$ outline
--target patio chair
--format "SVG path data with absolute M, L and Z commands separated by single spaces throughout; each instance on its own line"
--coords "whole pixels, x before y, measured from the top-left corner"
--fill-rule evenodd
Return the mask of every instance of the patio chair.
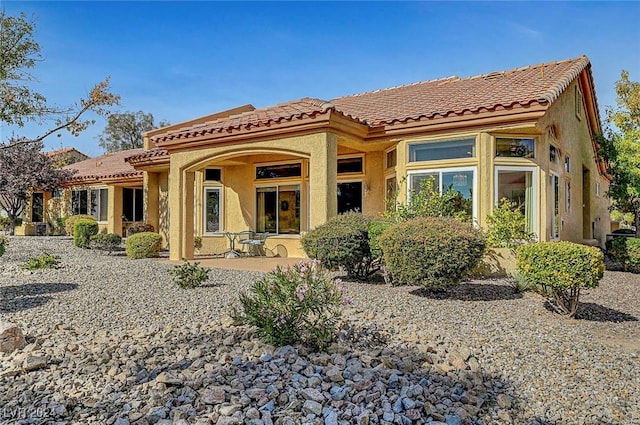
M 244 239 L 239 241 L 246 249 L 247 255 L 252 256 L 267 256 L 264 247 L 265 243 L 269 233 L 259 233 L 253 232 L 252 236 L 248 239 Z

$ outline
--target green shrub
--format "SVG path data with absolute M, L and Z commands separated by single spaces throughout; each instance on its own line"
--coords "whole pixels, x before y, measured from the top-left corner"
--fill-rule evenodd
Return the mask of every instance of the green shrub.
M 82 248 L 90 248 L 90 238 L 94 235 L 98 234 L 98 223 L 94 220 L 84 219 L 80 219 L 74 221 L 74 230 L 73 234 L 74 240 L 74 246 Z
M 278 268 L 254 283 L 249 291 L 240 294 L 241 312 L 234 311 L 233 318 L 239 323 L 254 326 L 258 329 L 258 335 L 267 343 L 279 346 L 301 342 L 315 349 L 323 349 L 336 337 L 337 325 L 343 305 L 351 302 L 344 296 L 342 282 L 338 279 L 334 281 L 326 270 L 321 267 L 318 260 L 310 262 L 303 262 L 288 268 Z
M 11 219 L 7 217 L 1 216 L 0 217 L 0 231 L 6 231 L 10 229 L 11 225 Z
M 431 289 L 439 289 L 447 285 L 460 282 L 478 263 L 481 259 L 485 248 L 485 241 L 481 231 L 470 224 L 452 218 L 436 217 L 422 217 L 399 223 L 385 230 L 378 240 L 384 254 L 385 263 L 395 283 L 408 284 L 421 284 Z
M 154 226 L 150 224 L 142 223 L 133 223 L 127 227 L 126 233 L 127 237 L 128 237 L 135 234 L 145 232 L 154 232 Z
M 24 269 L 31 270 L 43 269 L 58 268 L 59 264 L 58 258 L 54 255 L 49 253 L 44 252 L 39 256 L 28 259 L 26 263 L 22 266 Z
M 0 236 L 0 256 L 1 256 L 5 253 L 6 247 L 6 246 L 8 243 L 8 239 L 5 237 L 1 235 Z
M 383 259 L 383 253 L 381 248 L 379 244 L 379 238 L 385 230 L 394 225 L 393 221 L 383 220 L 372 220 L 369 224 L 368 228 L 369 248 L 370 246 L 371 257 L 375 259 Z
M 607 242 L 606 247 L 607 253 L 613 262 L 614 261 L 620 263 L 625 271 L 636 273 L 640 273 L 640 238 L 615 237 Z
M 558 312 L 573 317 L 578 306 L 580 292 L 581 288 L 590 288 L 597 287 L 603 275 L 604 269 L 604 261 L 602 252 L 597 248 L 564 241 L 558 242 L 542 242 L 523 245 L 518 248 L 516 258 L 516 265 L 519 276 L 526 282 L 542 289 L 542 292 L 550 296 L 554 307 Z
M 74 215 L 64 218 L 64 227 L 66 234 L 70 236 L 74 236 L 75 222 L 79 220 L 91 220 L 96 221 L 92 215 L 80 214 L 82 215 Z
M 99 233 L 90 237 L 90 247 L 93 249 L 108 251 L 110 253 L 120 246 L 122 239 L 119 234 L 111 233 Z
M 494 208 L 493 213 L 487 216 L 487 227 L 486 232 L 487 246 L 493 248 L 514 248 L 525 243 L 529 243 L 535 241 L 535 235 L 527 230 L 527 221 L 525 216 L 516 205 L 506 198 L 500 200 L 498 207 Z
M 173 276 L 173 280 L 176 285 L 181 288 L 194 288 L 199 286 L 208 280 L 210 270 L 199 266 L 198 261 L 192 264 L 185 260 L 184 264 L 175 266 L 170 270 L 170 274 Z
M 372 259 L 369 246 L 368 228 L 371 218 L 359 213 L 349 212 L 332 218 L 325 223 L 312 230 L 301 238 L 301 244 L 306 254 L 311 258 L 320 260 L 324 266 L 332 270 L 343 269 L 351 278 L 364 279 L 370 274 Z
M 160 234 L 151 232 L 144 232 L 140 233 L 136 233 L 126 239 L 126 250 L 128 258 L 135 259 L 157 257 L 162 247 L 162 237 Z
M 458 219 L 462 221 L 471 221 L 472 213 L 472 200 L 463 198 L 465 197 L 451 186 L 441 193 L 434 176 L 421 180 L 419 190 L 414 190 L 410 197 L 410 201 L 406 204 L 395 202 L 395 209 L 386 212 L 385 216 L 395 221 L 404 221 L 420 217 L 450 217 Z

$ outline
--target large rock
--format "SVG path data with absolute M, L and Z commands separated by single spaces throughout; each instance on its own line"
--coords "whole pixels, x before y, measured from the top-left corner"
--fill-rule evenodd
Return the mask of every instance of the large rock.
M 0 352 L 6 353 L 10 353 L 17 349 L 22 349 L 25 345 L 25 339 L 23 334 L 19 327 L 11 322 L 0 320 Z

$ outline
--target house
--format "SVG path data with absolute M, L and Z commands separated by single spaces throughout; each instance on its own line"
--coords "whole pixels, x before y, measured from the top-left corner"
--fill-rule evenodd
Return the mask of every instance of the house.
M 194 236 L 202 236 L 202 253 L 223 253 L 229 246 L 224 233 L 248 230 L 271 233 L 266 244 L 268 255 L 303 257 L 299 236 L 339 213 L 355 209 L 374 216 L 384 211 L 387 197 L 404 203 L 424 178 L 434 177 L 441 190 L 452 186 L 468 199 L 474 222 L 483 227 L 496 202 L 505 196 L 520 205 L 539 240 L 565 240 L 602 246 L 610 227 L 605 166 L 597 157 L 594 136 L 602 131 L 589 58 L 582 57 L 464 78 L 449 77 L 327 100 L 305 98 L 257 109 L 251 104 L 145 133 L 144 150 L 127 158 L 128 163 L 143 173 L 146 221 L 164 233 L 172 259 L 193 258 Z

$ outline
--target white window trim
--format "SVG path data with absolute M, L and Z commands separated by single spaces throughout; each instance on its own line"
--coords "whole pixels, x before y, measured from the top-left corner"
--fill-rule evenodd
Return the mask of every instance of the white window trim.
M 277 209 L 276 226 L 276 233 L 269 233 L 269 235 L 280 236 L 300 236 L 303 232 L 302 226 L 303 220 L 302 216 L 303 212 L 302 206 L 304 205 L 303 202 L 309 202 L 306 200 L 302 199 L 303 194 L 302 187 L 303 183 L 301 178 L 295 181 L 291 181 L 291 178 L 287 178 L 288 181 L 279 181 L 284 179 L 271 179 L 279 182 L 271 184 L 256 184 L 254 187 L 254 212 L 255 210 L 253 229 L 257 229 L 258 216 L 256 196 L 258 188 L 269 188 L 274 187 L 276 188 L 277 204 L 278 206 L 280 201 L 279 196 L 279 186 L 290 186 L 297 185 L 300 193 L 300 210 L 300 229 L 298 234 L 293 234 L 289 233 L 281 234 L 279 232 L 279 209 Z M 307 207 L 307 215 L 306 220 L 309 221 L 309 207 Z M 258 180 L 262 182 L 263 180 Z
M 540 235 L 538 227 L 540 202 L 539 195 L 538 169 L 537 167 L 517 166 L 495 166 L 494 173 L 494 205 L 498 205 L 499 201 L 498 196 L 498 176 L 500 171 L 517 171 L 532 172 L 532 182 L 533 186 L 532 190 L 533 196 L 533 208 L 532 217 L 533 215 L 532 232 L 536 235 L 538 235 L 538 240 L 540 240 Z
M 202 180 L 204 184 L 214 184 L 218 183 L 218 184 L 222 183 L 224 177 L 223 175 L 223 171 L 222 167 L 215 167 L 211 166 L 209 167 L 205 167 L 202 171 Z M 220 180 L 207 180 L 206 177 L 206 170 L 209 169 L 216 169 L 220 171 Z
M 470 167 L 459 167 L 437 168 L 429 169 L 411 170 L 407 172 L 408 177 L 407 186 L 407 202 L 410 202 L 412 188 L 412 181 L 411 176 L 417 174 L 440 173 L 462 171 L 471 171 L 473 178 L 472 214 L 472 220 L 475 226 L 478 221 L 479 212 L 478 211 L 478 189 L 477 166 L 472 166 Z M 439 188 L 441 194 L 442 192 L 442 177 L 439 180 Z
M 551 229 L 550 236 L 551 240 L 559 240 L 560 238 L 561 225 L 560 204 L 560 194 L 561 184 L 560 175 L 557 173 L 552 171 L 550 174 L 550 181 L 551 205 L 550 203 Z M 554 235 L 555 229 L 555 204 L 556 200 L 558 204 L 558 217 L 559 221 L 558 226 L 558 233 Z M 554 177 L 557 179 L 558 187 L 558 199 L 555 199 L 556 196 L 552 182 Z
M 224 192 L 222 186 L 205 186 L 203 190 L 202 215 L 203 235 L 218 235 L 224 232 L 224 204 L 223 200 Z M 208 191 L 218 191 L 219 207 L 219 231 L 215 232 L 209 232 L 205 229 L 207 229 L 206 205 L 207 195 Z
M 108 203 L 109 199 L 108 187 L 106 186 L 101 186 L 99 187 L 92 187 L 89 189 L 90 191 L 95 190 L 107 190 L 107 218 L 104 220 L 97 220 L 98 223 L 106 223 L 108 222 L 109 210 L 108 212 L 109 207 Z M 97 204 L 96 209 L 99 213 L 100 209 L 100 204 Z M 90 201 L 90 197 L 88 192 L 88 202 Z M 88 210 L 90 207 L 90 205 L 88 205 Z
M 347 155 L 340 155 L 337 157 L 336 164 L 336 168 L 337 166 L 337 162 L 342 159 L 361 158 L 362 162 L 362 172 L 358 172 L 338 173 L 338 176 L 357 176 L 364 175 L 366 170 L 365 155 L 363 154 L 351 154 Z
M 406 164 L 422 164 L 440 161 L 478 161 L 478 135 L 474 134 L 467 137 L 463 136 L 458 137 L 430 140 L 418 140 L 407 143 L 406 154 Z M 473 156 L 465 157 L 441 159 L 435 159 L 419 161 L 411 161 L 411 146 L 423 144 L 423 145 L 466 140 L 470 140 L 473 139 Z M 398 162 L 397 153 L 396 155 L 396 163 Z M 386 155 L 385 160 L 386 162 Z

